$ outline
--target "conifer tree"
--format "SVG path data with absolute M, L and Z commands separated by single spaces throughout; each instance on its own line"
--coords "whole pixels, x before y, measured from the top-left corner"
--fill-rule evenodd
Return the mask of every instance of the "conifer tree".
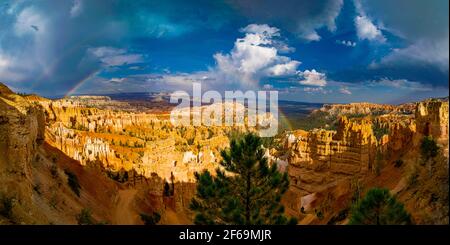
M 267 158 L 264 155 L 261 138 L 253 134 L 247 134 L 241 138 L 232 140 L 229 149 L 223 150 L 221 154 L 223 160 L 220 162 L 221 168 L 216 169 L 216 177 L 206 170 L 202 174 L 196 173 L 197 185 L 197 191 L 196 196 L 192 199 L 190 207 L 196 214 L 195 219 L 195 224 L 295 224 L 298 222 L 294 218 L 288 219 L 284 214 L 284 208 L 280 203 L 281 198 L 288 188 L 289 184 L 287 173 L 281 173 L 277 170 L 276 163 L 269 167 Z
M 354 225 L 404 225 L 411 224 L 411 218 L 404 208 L 403 204 L 399 202 L 390 194 L 388 189 L 374 188 L 369 190 L 364 198 L 356 203 L 352 208 L 352 212 L 349 224 Z
M 428 160 L 437 156 L 439 151 L 439 147 L 434 139 L 430 136 L 427 136 L 423 138 L 421 144 L 421 150 L 422 156 L 426 159 L 424 160 Z

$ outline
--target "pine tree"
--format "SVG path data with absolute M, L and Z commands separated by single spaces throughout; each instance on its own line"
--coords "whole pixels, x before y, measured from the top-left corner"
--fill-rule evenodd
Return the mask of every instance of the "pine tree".
M 267 159 L 264 155 L 261 138 L 253 134 L 248 134 L 239 139 L 231 141 L 230 148 L 221 152 L 222 158 L 223 159 L 220 163 L 222 169 L 216 169 L 216 176 L 212 176 L 207 170 L 200 174 L 196 172 L 197 186 L 197 191 L 196 196 L 192 199 L 190 207 L 196 214 L 195 219 L 195 224 L 296 224 L 297 220 L 288 218 L 284 216 L 284 208 L 280 203 L 281 198 L 288 188 L 289 184 L 287 173 L 280 173 L 277 169 L 276 165 L 269 166 Z
M 439 147 L 436 142 L 431 136 L 427 136 L 422 139 L 421 146 L 421 150 L 422 156 L 426 159 L 424 160 L 428 160 L 437 156 L 439 151 Z
M 369 190 L 364 198 L 355 204 L 352 208 L 352 213 L 349 224 L 356 225 L 404 225 L 411 224 L 411 218 L 404 208 L 403 204 L 399 202 L 390 194 L 388 189 L 374 188 Z
M 77 221 L 79 225 L 90 225 L 94 224 L 94 222 L 92 218 L 92 214 L 90 209 L 87 209 L 83 208 L 80 213 L 76 216 Z

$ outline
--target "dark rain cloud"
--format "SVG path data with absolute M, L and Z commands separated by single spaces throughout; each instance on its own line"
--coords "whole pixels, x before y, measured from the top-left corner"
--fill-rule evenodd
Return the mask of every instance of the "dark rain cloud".
M 301 39 L 307 41 L 317 41 L 321 39 L 320 35 L 316 31 L 321 28 L 326 28 L 330 31 L 336 30 L 335 19 L 339 14 L 344 0 L 325 0 L 309 1 L 287 0 L 283 1 L 275 0 L 260 1 L 256 0 L 230 0 L 229 2 L 240 12 L 252 21 L 256 21 L 262 23 L 268 23 L 272 25 L 279 26 L 289 31 L 294 33 Z
M 105 68 L 99 57 L 90 56 L 89 50 L 98 47 L 111 47 L 126 51 L 123 55 L 138 55 L 139 51 L 133 50 L 133 40 L 140 38 L 174 38 L 200 29 L 205 30 L 218 28 L 226 23 L 227 5 L 206 1 L 197 1 L 191 4 L 184 1 L 140 1 L 69 0 L 63 1 L 9 1 L 0 5 L 0 30 L 0 58 L 4 65 L 0 69 L 0 80 L 17 89 L 30 92 L 38 92 L 43 94 L 64 93 L 70 90 L 82 81 L 87 79 Z M 145 58 L 139 60 L 145 63 Z

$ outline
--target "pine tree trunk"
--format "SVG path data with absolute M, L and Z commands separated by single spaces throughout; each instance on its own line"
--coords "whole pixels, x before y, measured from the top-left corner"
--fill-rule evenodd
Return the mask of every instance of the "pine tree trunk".
M 247 172 L 246 180 L 247 184 L 246 193 L 246 223 L 247 225 L 250 224 L 250 201 L 249 192 L 251 187 L 250 178 L 250 174 L 251 173 Z

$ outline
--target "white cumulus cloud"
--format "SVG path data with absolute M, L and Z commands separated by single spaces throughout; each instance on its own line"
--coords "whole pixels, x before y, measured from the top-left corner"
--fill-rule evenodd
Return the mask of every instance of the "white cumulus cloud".
M 364 16 L 356 16 L 355 20 L 355 24 L 358 38 L 361 40 L 365 39 L 370 41 L 374 41 L 385 42 L 386 40 L 381 31 L 377 26 L 373 24 L 371 20 L 368 17 Z
M 203 89 L 214 88 L 215 90 L 226 89 L 235 86 L 241 89 L 246 87 L 254 89 L 260 87 L 267 90 L 275 88 L 269 83 L 271 79 L 303 79 L 300 84 L 313 87 L 304 92 L 324 93 L 328 91 L 320 88 L 327 85 L 326 77 L 324 73 L 317 72 L 315 69 L 302 71 L 297 70 L 301 62 L 281 54 L 294 50 L 281 40 L 280 33 L 278 28 L 263 24 L 260 25 L 252 24 L 240 29 L 240 31 L 244 33 L 244 37 L 237 39 L 231 51 L 227 53 L 217 53 L 213 56 L 216 62 L 215 66 L 211 67 L 207 70 L 188 73 L 172 73 L 168 70 L 156 76 L 150 74 L 139 76 L 128 76 L 126 80 L 120 79 L 111 79 L 110 82 L 116 85 L 127 86 L 131 83 L 136 83 L 154 88 L 160 88 L 166 90 L 170 88 L 183 89 L 190 89 L 192 82 L 200 82 Z M 89 53 L 107 66 L 117 66 L 134 63 L 143 59 L 138 55 L 129 54 L 126 49 L 120 49 L 109 47 L 97 47 L 89 49 Z
M 280 36 L 279 29 L 265 24 L 262 25 L 252 24 L 240 30 L 246 34 L 245 37 L 237 39 L 231 52 L 227 54 L 217 53 L 213 56 L 217 63 L 216 70 L 219 76 L 224 75 L 226 80 L 237 81 L 243 84 L 252 85 L 257 85 L 260 78 L 278 76 L 295 75 L 300 62 L 285 56 L 279 55 L 280 52 L 285 51 L 287 46 L 282 44 L 276 37 Z
M 353 42 L 349 40 L 336 40 L 336 43 L 339 44 L 349 47 L 354 47 L 356 46 L 356 42 Z
M 271 75 L 278 76 L 295 74 L 298 66 L 300 65 L 300 62 L 298 61 L 293 60 L 286 63 L 274 65 L 274 66 L 267 69 L 268 73 Z
M 305 71 L 300 73 L 300 75 L 302 75 L 304 79 L 299 81 L 299 83 L 303 85 L 316 86 L 322 87 L 326 85 L 327 83 L 326 79 L 326 75 L 323 73 L 318 72 L 314 69 L 310 70 L 305 70 Z
M 245 27 L 240 29 L 241 32 L 248 33 L 261 34 L 273 37 L 274 36 L 280 36 L 279 31 L 279 29 L 275 27 L 270 27 L 269 25 L 265 24 L 249 24 L 249 25 Z

